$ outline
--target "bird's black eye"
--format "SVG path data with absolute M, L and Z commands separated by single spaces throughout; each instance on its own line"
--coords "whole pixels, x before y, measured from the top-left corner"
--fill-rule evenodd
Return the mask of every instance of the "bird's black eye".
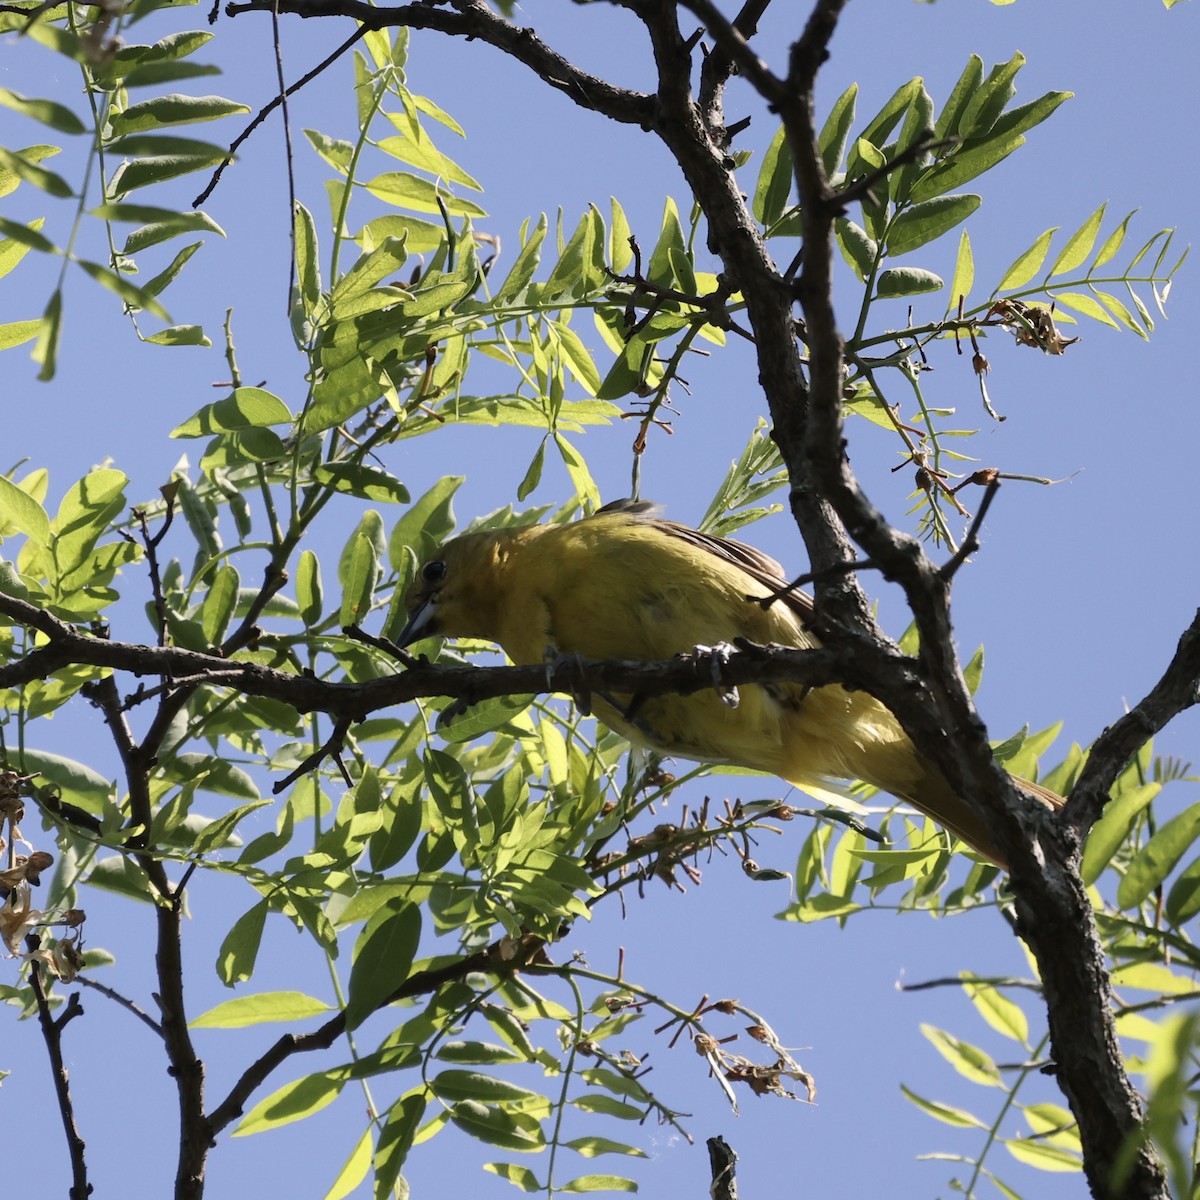
M 421 575 L 423 580 L 428 583 L 433 584 L 440 582 L 444 577 L 446 570 L 446 565 L 444 561 L 438 560 L 428 562 L 424 565 L 421 571 Z

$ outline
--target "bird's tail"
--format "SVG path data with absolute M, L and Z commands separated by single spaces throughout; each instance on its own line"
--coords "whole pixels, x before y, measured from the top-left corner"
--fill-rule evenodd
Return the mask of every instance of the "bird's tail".
M 918 785 L 904 789 L 903 798 L 952 832 L 981 854 L 1006 869 L 1007 865 L 986 820 L 957 793 L 939 772 L 927 768 Z M 1018 776 L 1012 776 L 1013 780 L 1028 795 L 1057 811 L 1065 802 L 1061 796 L 1047 788 Z

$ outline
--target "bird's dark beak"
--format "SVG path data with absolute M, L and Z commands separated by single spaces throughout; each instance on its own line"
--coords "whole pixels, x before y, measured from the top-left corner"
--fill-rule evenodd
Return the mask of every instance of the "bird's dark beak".
M 415 610 L 396 639 L 399 646 L 404 648 L 425 637 L 433 636 L 435 632 L 433 627 L 436 615 L 437 605 L 436 595 L 431 595 Z

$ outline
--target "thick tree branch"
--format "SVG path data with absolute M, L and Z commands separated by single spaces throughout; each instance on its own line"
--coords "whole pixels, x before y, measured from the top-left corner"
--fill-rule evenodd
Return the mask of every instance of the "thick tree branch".
M 1078 831 L 1081 839 L 1101 812 L 1118 774 L 1143 745 L 1178 715 L 1200 702 L 1200 614 L 1199 610 L 1180 638 L 1173 658 L 1161 678 L 1144 698 L 1098 737 L 1090 749 L 1088 759 L 1072 792 L 1071 799 L 1064 816 Z
M 503 695 L 555 692 L 584 696 L 592 693 L 657 694 L 703 690 L 714 687 L 714 655 L 704 650 L 662 662 L 589 662 L 571 657 L 542 665 L 484 668 L 473 666 L 441 666 L 422 661 L 400 673 L 359 684 L 335 682 L 189 650 L 99 639 L 55 620 L 56 634 L 52 643 L 0 668 L 0 688 L 50 677 L 57 670 L 70 665 L 83 665 L 147 676 L 184 679 L 189 690 L 202 685 L 229 688 L 243 694 L 280 700 L 301 712 L 322 711 L 337 719 L 361 720 L 369 713 L 421 698 L 454 697 L 472 704 Z M 814 687 L 843 680 L 852 666 L 849 656 L 835 649 L 803 650 L 740 643 L 734 651 L 719 656 L 721 683 L 730 686 L 753 682 L 793 681 Z M 138 752 L 124 720 L 114 681 L 108 677 L 113 693 L 97 700 L 114 726 L 118 748 L 128 768 Z M 0 595 L 0 612 L 23 621 L 28 605 Z
M 138 745 L 127 722 L 114 679 L 110 674 L 90 686 L 89 696 L 102 712 L 124 766 L 131 820 L 136 830 L 128 844 L 158 897 L 155 905 L 157 998 L 161 1015 L 161 1032 L 171 1075 L 176 1080 L 179 1107 L 180 1133 L 174 1200 L 200 1200 L 203 1194 L 206 1162 L 211 1143 L 203 1128 L 204 1069 L 191 1040 L 184 999 L 184 976 L 181 936 L 183 888 L 172 886 L 163 862 L 145 850 L 148 845 L 154 816 L 149 780 L 158 744 L 148 753 L 145 744 Z M 95 638 L 96 645 L 108 644 L 102 639 Z M 160 708 L 170 704 L 165 697 Z
M 648 95 L 615 86 L 578 68 L 544 42 L 533 30 L 507 21 L 476 0 L 452 0 L 440 5 L 418 2 L 380 8 L 359 0 L 279 0 L 249 0 L 227 4 L 225 11 L 231 17 L 254 11 L 290 13 L 306 18 L 343 16 L 353 18 L 369 29 L 400 26 L 416 29 L 428 29 L 476 40 L 496 47 L 533 70 L 547 85 L 560 91 L 575 103 L 620 123 L 649 126 L 653 118 L 653 99 Z
M 719 44 L 705 56 L 701 72 L 699 94 L 699 106 L 710 128 L 724 127 L 723 99 L 725 87 L 731 75 L 739 68 L 726 46 Z M 771 0 L 746 0 L 741 9 L 730 24 L 732 30 L 745 41 L 757 32 L 758 23 L 770 5 Z

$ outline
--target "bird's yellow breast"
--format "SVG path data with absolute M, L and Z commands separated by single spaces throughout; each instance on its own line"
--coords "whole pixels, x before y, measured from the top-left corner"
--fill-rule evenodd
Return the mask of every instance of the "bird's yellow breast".
M 780 602 L 764 607 L 754 601 L 771 590 L 736 564 L 678 536 L 659 523 L 614 512 L 565 526 L 542 526 L 504 548 L 496 569 L 497 621 L 491 633 L 515 663 L 536 663 L 549 651 L 595 659 L 657 660 L 739 638 L 806 649 L 820 644 L 792 608 Z M 834 686 L 811 690 L 792 684 L 742 686 L 736 708 L 726 703 L 715 690 L 687 695 L 594 697 L 597 715 L 613 729 L 662 753 L 702 761 L 752 766 L 800 783 L 863 775 L 864 759 L 895 745 L 902 774 L 907 774 L 908 747 L 893 717 L 873 697 Z

